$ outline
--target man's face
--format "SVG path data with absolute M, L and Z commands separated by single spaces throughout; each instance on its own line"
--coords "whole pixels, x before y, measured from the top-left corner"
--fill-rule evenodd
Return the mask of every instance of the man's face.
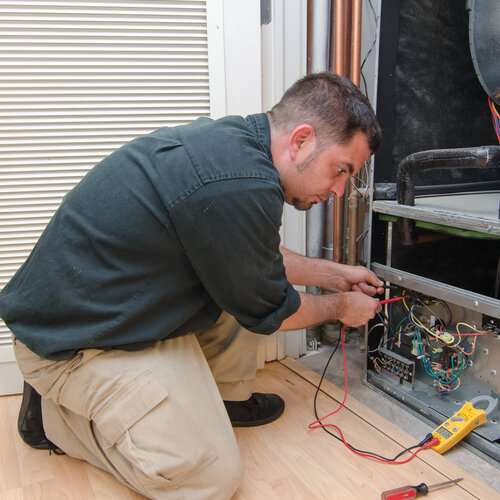
M 365 134 L 357 132 L 349 142 L 343 145 L 336 145 L 328 147 L 318 154 L 314 152 L 304 159 L 297 162 L 295 174 L 289 178 L 285 187 L 285 201 L 299 210 L 307 210 L 314 204 L 324 201 L 334 194 L 341 197 L 344 193 L 346 183 L 350 177 L 357 174 L 365 162 L 369 159 L 371 152 Z

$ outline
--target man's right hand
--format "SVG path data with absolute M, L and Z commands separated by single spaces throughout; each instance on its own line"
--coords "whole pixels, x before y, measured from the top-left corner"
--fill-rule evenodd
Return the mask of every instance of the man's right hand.
M 338 320 L 348 326 L 357 327 L 365 324 L 374 317 L 376 313 L 381 311 L 382 307 L 379 300 L 359 291 L 351 291 L 317 295 L 300 292 L 301 300 L 301 304 L 297 312 L 284 320 L 281 326 L 280 330 L 294 330 L 319 325 L 334 320 Z
M 366 324 L 369 320 L 374 318 L 375 314 L 381 311 L 382 307 L 378 299 L 376 299 L 358 291 L 342 292 L 342 305 L 339 312 L 340 312 L 338 319 L 347 326 L 356 327 Z

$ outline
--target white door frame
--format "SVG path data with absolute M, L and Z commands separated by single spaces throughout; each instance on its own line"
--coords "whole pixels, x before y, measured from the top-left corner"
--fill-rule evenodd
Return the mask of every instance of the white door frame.
M 307 0 L 272 0 L 271 11 L 271 23 L 262 26 L 263 109 L 268 110 L 280 99 L 284 92 L 288 88 L 298 79 L 306 74 L 307 40 Z M 286 356 L 297 358 L 306 353 L 306 340 L 305 329 L 292 331 L 278 332 L 267 339 L 265 357 L 266 361 L 282 358 Z M 286 248 L 304 255 L 306 246 L 305 230 L 306 222 L 305 213 L 285 204 L 283 216 L 282 237 L 282 243 Z

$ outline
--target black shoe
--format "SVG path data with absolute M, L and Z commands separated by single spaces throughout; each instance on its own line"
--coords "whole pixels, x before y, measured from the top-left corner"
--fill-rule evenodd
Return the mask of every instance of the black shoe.
M 46 437 L 43 426 L 41 407 L 41 396 L 28 383 L 24 382 L 22 401 L 18 419 L 18 431 L 24 442 L 35 449 L 50 450 L 58 454 L 62 453 L 60 449 L 50 441 Z
M 273 421 L 280 417 L 284 410 L 285 405 L 283 399 L 279 396 L 275 394 L 271 394 L 253 393 L 251 397 L 245 401 L 224 401 L 224 403 L 233 427 L 249 427 L 262 425 Z

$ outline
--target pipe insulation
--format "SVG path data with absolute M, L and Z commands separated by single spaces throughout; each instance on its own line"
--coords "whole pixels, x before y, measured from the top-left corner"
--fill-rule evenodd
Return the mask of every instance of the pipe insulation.
M 490 167 L 500 168 L 500 146 L 482 146 L 478 147 L 421 151 L 407 156 L 399 163 L 397 174 L 397 200 L 399 204 L 415 206 L 415 176 L 417 172 L 421 172 L 425 170 L 444 169 L 452 170 L 469 168 L 482 169 Z M 415 223 L 412 219 L 398 218 L 398 226 L 402 244 L 406 246 L 413 245 L 416 241 Z

